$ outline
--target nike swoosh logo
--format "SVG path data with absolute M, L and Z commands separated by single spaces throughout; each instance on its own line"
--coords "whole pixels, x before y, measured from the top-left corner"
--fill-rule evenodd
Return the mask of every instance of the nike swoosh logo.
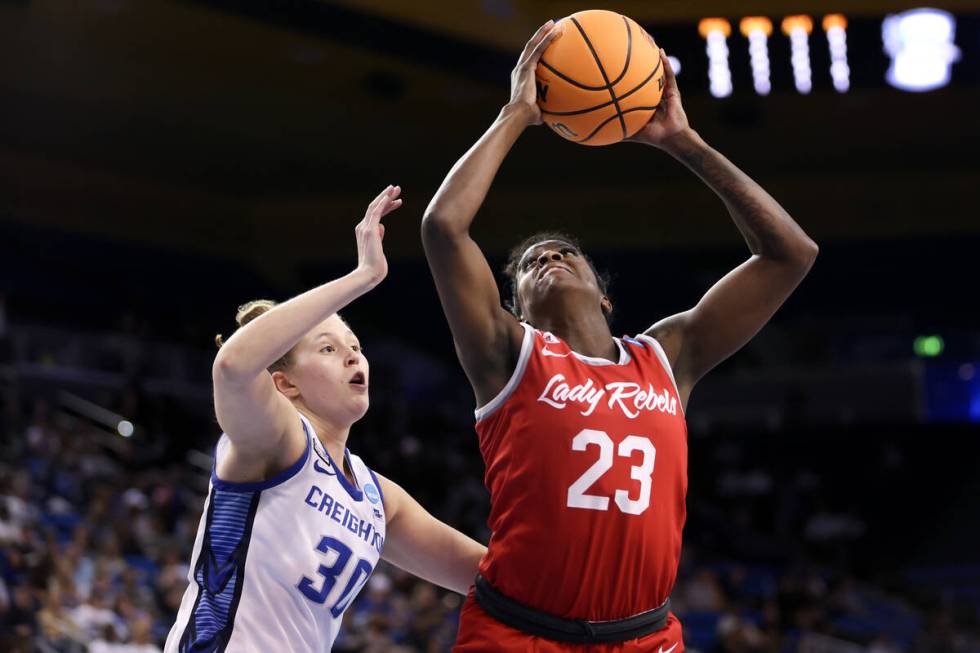
M 327 475 L 331 476 L 335 476 L 336 474 L 328 468 L 321 465 L 318 459 L 314 459 L 314 469 L 318 472 Z
M 556 353 L 552 352 L 545 348 L 542 348 L 541 353 L 545 356 L 564 358 L 570 356 L 571 352 L 563 354 Z
M 670 653 L 677 647 L 678 643 L 674 643 L 671 647 L 665 650 L 663 648 L 661 644 L 660 649 L 659 653 Z

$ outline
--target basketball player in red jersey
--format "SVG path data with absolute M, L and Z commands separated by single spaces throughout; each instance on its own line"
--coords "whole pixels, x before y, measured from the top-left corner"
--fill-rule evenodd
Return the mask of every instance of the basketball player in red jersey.
M 632 140 L 659 148 L 683 163 L 722 199 L 752 255 L 713 286 L 692 309 L 660 320 L 636 338 L 613 338 L 607 320 L 613 306 L 591 261 L 567 236 L 539 235 L 520 245 L 508 268 L 513 286 L 513 314 L 502 307 L 493 273 L 468 231 L 502 161 L 524 129 L 541 122 L 534 77 L 536 63 L 554 35 L 551 20 L 529 40 L 512 75 L 511 97 L 489 129 L 454 166 L 428 207 L 422 226 L 423 243 L 460 360 L 477 397 L 476 426 L 491 499 L 491 540 L 473 590 L 464 605 L 455 652 L 534 651 L 544 653 L 567 651 L 682 653 L 681 625 L 669 610 L 669 595 L 675 582 L 685 518 L 687 448 L 684 409 L 696 381 L 753 337 L 799 284 L 814 262 L 818 248 L 773 198 L 690 128 L 672 70 L 662 50 L 667 80 L 662 105 L 651 120 Z

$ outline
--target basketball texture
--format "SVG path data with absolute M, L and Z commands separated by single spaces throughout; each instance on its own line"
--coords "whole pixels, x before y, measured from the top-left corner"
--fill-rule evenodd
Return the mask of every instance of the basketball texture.
M 536 68 L 537 97 L 543 121 L 558 134 L 572 142 L 588 145 L 606 145 L 618 142 L 635 134 L 651 119 L 661 99 L 665 78 L 659 50 L 646 37 L 641 27 L 630 18 L 611 11 L 589 10 L 573 14 L 559 21 L 560 32 L 544 52 Z

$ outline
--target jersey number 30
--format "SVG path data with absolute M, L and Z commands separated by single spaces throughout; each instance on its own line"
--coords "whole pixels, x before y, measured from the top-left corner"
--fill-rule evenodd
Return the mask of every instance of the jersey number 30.
M 323 577 L 323 584 L 318 590 L 314 586 L 314 581 L 304 575 L 297 586 L 307 599 L 318 604 L 323 604 L 334 587 L 340 575 L 345 571 L 352 556 L 352 550 L 342 542 L 334 538 L 325 536 L 320 541 L 316 549 L 327 556 L 331 553 L 337 554 L 332 565 L 319 565 L 318 574 Z M 354 569 L 342 592 L 330 609 L 332 615 L 336 618 L 342 614 L 352 599 L 359 591 L 373 571 L 371 564 L 364 560 L 358 560 Z
M 599 459 L 567 489 L 567 507 L 607 511 L 609 506 L 609 497 L 587 494 L 587 490 L 614 465 L 614 443 L 606 432 L 592 429 L 584 429 L 572 439 L 572 451 L 586 451 L 590 445 L 597 445 L 599 449 Z M 631 478 L 640 482 L 640 491 L 638 499 L 630 499 L 628 490 L 616 489 L 614 501 L 622 513 L 640 515 L 649 507 L 651 496 L 652 475 L 656 457 L 656 448 L 648 438 L 631 434 L 619 442 L 617 454 L 622 457 L 630 458 L 636 450 L 643 453 L 642 463 L 631 467 Z

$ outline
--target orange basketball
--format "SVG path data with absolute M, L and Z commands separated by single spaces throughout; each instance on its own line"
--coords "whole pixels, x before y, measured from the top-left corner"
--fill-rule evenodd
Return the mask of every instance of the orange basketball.
M 608 145 L 633 135 L 651 119 L 661 98 L 665 79 L 659 51 L 646 37 L 641 27 L 632 19 L 614 12 L 602 10 L 589 10 L 573 14 L 557 22 L 561 30 L 544 52 L 536 70 L 537 93 L 543 121 L 556 132 L 570 141 L 587 145 Z

